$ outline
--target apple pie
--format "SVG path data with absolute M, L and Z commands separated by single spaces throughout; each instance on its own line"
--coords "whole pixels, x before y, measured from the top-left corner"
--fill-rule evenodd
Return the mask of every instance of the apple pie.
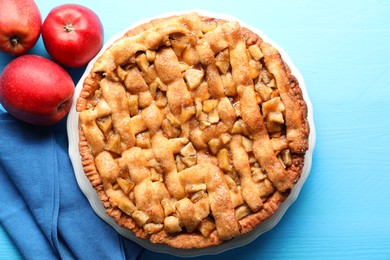
M 79 114 L 79 147 L 84 171 L 106 209 L 106 213 L 120 225 L 132 231 L 138 237 L 177 248 L 203 248 L 219 244 L 248 232 L 275 213 L 300 178 L 308 145 L 309 125 L 307 119 L 307 108 L 298 82 L 276 48 L 265 42 L 260 36 L 236 22 L 202 16 L 195 12 L 171 17 L 156 19 L 131 29 L 104 51 L 95 62 L 84 82 L 76 107 Z

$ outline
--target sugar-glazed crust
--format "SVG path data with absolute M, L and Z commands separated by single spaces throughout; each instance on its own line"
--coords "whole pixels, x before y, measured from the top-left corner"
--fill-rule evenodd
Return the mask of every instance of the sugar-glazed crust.
M 127 32 L 100 56 L 85 81 L 76 105 L 79 116 L 79 148 L 85 173 L 98 194 L 107 212 L 118 224 L 131 230 L 140 238 L 148 239 L 154 243 L 164 243 L 176 248 L 202 248 L 219 244 L 248 232 L 275 213 L 300 177 L 308 144 L 309 126 L 307 120 L 307 109 L 299 84 L 277 50 L 254 33 L 235 22 L 200 16 L 194 13 L 150 21 Z

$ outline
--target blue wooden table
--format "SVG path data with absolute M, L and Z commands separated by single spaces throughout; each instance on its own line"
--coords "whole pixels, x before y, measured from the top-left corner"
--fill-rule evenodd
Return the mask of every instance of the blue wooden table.
M 250 259 L 323 259 L 331 258 L 350 259 L 390 259 L 390 68 L 390 1 L 383 0 L 367 1 L 255 1 L 175 1 L 171 0 L 159 1 L 144 0 L 140 1 L 101 1 L 79 0 L 80 4 L 90 7 L 100 16 L 104 26 L 106 40 L 135 21 L 169 11 L 178 11 L 190 9 L 203 9 L 232 15 L 260 29 L 273 40 L 283 47 L 305 78 L 308 93 L 313 104 L 317 139 L 311 172 L 297 200 L 289 209 L 277 226 L 248 245 L 206 258 L 225 259 L 229 258 Z M 0 226 L 0 259 L 20 259 L 19 251 Z M 42 1 L 36 0 L 44 18 L 53 7 L 67 2 L 63 0 Z M 146 251 L 141 259 L 172 259 L 172 256 Z M 31 52 L 46 56 L 41 39 Z M 11 59 L 8 55 L 0 54 L 0 72 Z M 83 71 L 69 70 L 76 83 Z

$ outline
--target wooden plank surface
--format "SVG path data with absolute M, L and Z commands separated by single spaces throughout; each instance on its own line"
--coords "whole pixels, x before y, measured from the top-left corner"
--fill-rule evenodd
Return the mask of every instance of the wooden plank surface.
M 106 40 L 137 20 L 169 11 L 194 9 L 203 9 L 232 15 L 260 29 L 285 50 L 303 75 L 314 110 L 317 140 L 311 173 L 297 200 L 284 216 L 277 226 L 248 245 L 205 259 L 326 259 L 330 258 L 347 259 L 390 259 L 390 122 L 390 1 L 383 0 L 365 1 L 236 1 L 175 1 L 171 0 L 161 1 L 144 0 L 140 1 L 96 1 L 85 0 L 77 2 L 91 8 L 99 14 L 104 25 Z M 20 255 L 4 230 L 0 228 L 0 259 L 19 259 Z M 53 6 L 66 3 L 62 0 L 48 1 L 36 0 L 44 18 Z M 146 251 L 141 259 L 172 259 L 172 256 Z M 0 53 L 0 71 L 11 58 Z M 44 53 L 41 39 L 31 53 Z M 81 71 L 70 70 L 75 82 L 81 76 Z

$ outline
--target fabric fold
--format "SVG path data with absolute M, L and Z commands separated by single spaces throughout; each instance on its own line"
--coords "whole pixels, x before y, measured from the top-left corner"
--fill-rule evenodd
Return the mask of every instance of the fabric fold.
M 37 127 L 23 123 L 0 111 L 0 191 L 2 195 L 0 217 L 0 221 L 15 243 L 24 257 L 29 259 L 58 258 L 67 259 L 71 258 L 84 259 L 96 258 L 101 259 L 134 259 L 143 251 L 140 246 L 122 237 L 110 226 L 99 218 L 93 211 L 84 195 L 80 190 L 77 184 L 68 154 L 68 147 L 65 120 L 52 127 Z

